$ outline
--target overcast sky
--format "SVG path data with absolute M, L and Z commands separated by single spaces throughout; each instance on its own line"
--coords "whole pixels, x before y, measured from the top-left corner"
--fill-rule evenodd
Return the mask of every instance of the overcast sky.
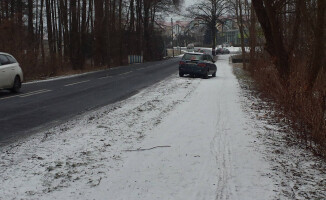
M 183 7 L 185 8 L 195 3 L 197 1 L 191 0 L 184 0 L 184 4 Z
M 194 4 L 194 0 L 185 0 L 185 6 L 190 6 L 188 5 Z
M 197 1 L 191 0 L 184 0 L 184 4 L 182 6 L 181 12 L 185 12 L 184 13 L 186 12 L 186 8 L 195 3 Z M 171 16 L 167 16 L 166 19 L 168 21 L 170 21 L 171 17 L 175 20 L 173 21 L 180 20 L 184 20 L 183 18 L 184 17 L 182 17 L 178 15 L 175 15 Z M 184 19 L 186 20 L 190 20 L 188 19 Z

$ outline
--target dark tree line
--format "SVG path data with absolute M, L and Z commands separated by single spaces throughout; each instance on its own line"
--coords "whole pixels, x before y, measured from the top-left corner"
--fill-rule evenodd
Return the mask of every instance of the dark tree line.
M 91 64 L 97 66 L 110 66 L 122 64 L 126 62 L 128 54 L 135 54 L 144 55 L 145 60 L 159 59 L 162 55 L 162 50 L 156 47 L 162 46 L 159 42 L 160 34 L 155 27 L 157 20 L 165 13 L 174 9 L 180 4 L 180 0 L 61 0 L 0 0 L 0 51 L 8 52 L 16 56 L 20 61 L 27 75 L 40 72 L 49 75 L 58 71 L 71 67 L 76 70 L 83 69 L 83 67 Z
M 282 105 L 286 112 L 286 116 L 290 118 L 295 126 L 300 129 L 305 139 L 310 142 L 310 146 L 320 154 L 326 156 L 326 53 L 325 49 L 326 29 L 326 0 L 252 0 L 250 33 L 250 43 L 252 46 L 250 55 L 250 71 L 267 91 Z M 260 29 L 265 39 L 264 52 L 256 52 L 255 44 L 257 40 L 257 29 Z
M 252 3 L 266 40 L 266 49 L 275 59 L 275 64 L 281 76 L 284 80 L 288 80 L 291 74 L 291 57 L 299 54 L 305 53 L 306 59 L 311 58 L 308 68 L 309 68 L 309 87 L 313 86 L 319 74 L 325 66 L 325 34 L 326 0 L 266 0 L 253 0 Z

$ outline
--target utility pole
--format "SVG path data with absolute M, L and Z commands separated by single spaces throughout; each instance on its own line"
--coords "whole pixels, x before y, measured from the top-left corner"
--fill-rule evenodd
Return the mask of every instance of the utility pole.
M 174 53 L 173 40 L 174 36 L 173 31 L 173 20 L 171 17 L 171 23 L 172 37 L 172 44 L 173 56 L 174 58 Z

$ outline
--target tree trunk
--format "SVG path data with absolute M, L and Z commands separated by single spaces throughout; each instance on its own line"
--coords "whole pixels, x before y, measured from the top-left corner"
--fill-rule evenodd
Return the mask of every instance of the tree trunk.
M 39 0 L 41 1 L 40 5 L 41 3 L 40 18 L 40 23 L 39 32 L 40 30 L 39 36 L 40 36 L 39 38 L 41 47 L 42 59 L 42 63 L 44 66 L 45 62 L 45 57 L 44 42 L 44 33 L 43 29 L 44 27 L 43 22 L 44 24 L 43 19 L 43 14 L 44 0 Z
M 120 34 L 119 39 L 119 64 L 122 65 L 123 63 L 123 38 L 122 23 L 122 0 L 119 0 L 119 36 Z
M 33 12 L 33 0 L 28 0 L 28 36 L 29 46 L 31 47 L 34 41 L 34 32 L 33 21 L 34 17 Z
M 134 8 L 134 0 L 130 0 L 130 7 L 129 5 L 130 13 L 130 17 L 129 32 L 135 31 L 134 30 L 135 17 Z
M 94 27 L 95 45 L 94 50 L 95 52 L 94 59 L 95 57 L 94 62 L 96 66 L 101 66 L 104 64 L 103 57 L 103 44 L 105 44 L 103 38 L 102 28 L 103 22 L 103 16 L 104 18 L 103 11 L 103 7 L 104 3 L 103 0 L 96 0 L 94 1 L 95 9 L 95 22 Z
M 241 40 L 241 44 L 242 56 L 243 65 L 244 69 L 247 69 L 246 60 L 246 56 L 244 40 L 244 28 L 243 23 L 242 4 L 241 0 L 237 0 L 238 8 L 236 9 L 239 9 L 238 22 L 239 20 L 239 28 Z
M 253 6 L 251 4 L 250 21 L 250 62 L 251 66 L 253 66 L 255 65 L 255 61 L 256 45 L 256 36 L 257 38 L 256 31 L 256 18 Z
M 54 49 L 53 40 L 52 23 L 51 12 L 52 14 L 50 6 L 50 0 L 45 0 L 46 6 L 46 15 L 47 25 L 48 41 L 49 51 L 51 55 L 51 57 L 53 57 Z
M 87 12 L 87 2 L 88 1 L 84 0 L 82 2 L 82 6 L 81 23 L 81 56 L 81 62 L 84 63 L 85 61 L 86 52 L 87 44 L 87 20 L 86 16 Z
M 152 56 L 151 54 L 150 43 L 150 33 L 149 26 L 150 14 L 149 16 L 151 1 L 149 0 L 144 0 L 144 18 L 143 22 L 144 26 L 144 35 L 145 51 L 144 58 L 150 60 Z
M 83 63 L 81 63 L 80 52 L 80 39 L 78 31 L 78 20 L 79 16 L 77 14 L 77 7 L 76 0 L 72 0 L 70 1 L 71 19 L 71 34 L 70 32 L 71 38 L 71 60 L 73 68 L 74 69 L 78 69 L 82 68 Z
M 141 54 L 142 52 L 142 46 L 143 48 L 142 41 L 142 20 L 143 22 L 142 15 L 142 0 L 136 0 L 136 5 L 137 21 L 136 33 L 137 37 L 137 44 L 136 49 L 137 47 L 137 53 Z
M 324 0 L 318 0 L 317 3 L 317 23 L 315 27 L 314 34 L 315 34 L 314 47 L 314 54 L 313 61 L 310 72 L 309 81 L 310 87 L 313 87 L 313 83 L 314 84 L 320 70 L 323 68 L 326 70 L 325 63 L 325 19 L 326 1 Z
M 290 73 L 288 53 L 284 45 L 283 38 L 283 32 L 279 23 L 277 19 L 277 14 L 270 1 L 264 0 L 252 0 L 252 1 L 258 20 L 260 23 L 264 33 L 266 41 L 266 49 L 271 56 L 274 57 L 275 63 L 276 68 L 279 74 L 282 79 L 284 84 L 287 84 Z

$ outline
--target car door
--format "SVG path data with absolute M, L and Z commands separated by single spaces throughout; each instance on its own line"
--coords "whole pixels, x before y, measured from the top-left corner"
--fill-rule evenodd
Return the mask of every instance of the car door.
M 217 71 L 217 69 L 213 58 L 211 57 L 213 56 L 209 56 L 208 60 L 210 61 L 210 71 L 213 73 Z
M 213 65 L 212 60 L 210 55 L 205 55 L 205 60 L 209 68 L 210 73 L 213 73 L 213 69 L 212 65 L 212 63 Z
M 5 88 L 10 87 L 10 77 L 11 69 L 10 62 L 6 56 L 2 54 L 0 54 L 0 88 Z
M 8 64 L 8 68 L 9 72 L 8 70 L 9 85 L 12 86 L 14 82 L 15 77 L 17 73 L 18 68 L 18 64 L 16 60 L 11 56 L 10 55 L 6 55 L 6 56 L 10 63 Z
M 210 63 L 208 59 L 208 55 L 204 54 L 203 56 L 203 60 L 206 64 L 208 67 L 208 68 L 210 72 L 210 67 L 211 69 L 210 64 Z

